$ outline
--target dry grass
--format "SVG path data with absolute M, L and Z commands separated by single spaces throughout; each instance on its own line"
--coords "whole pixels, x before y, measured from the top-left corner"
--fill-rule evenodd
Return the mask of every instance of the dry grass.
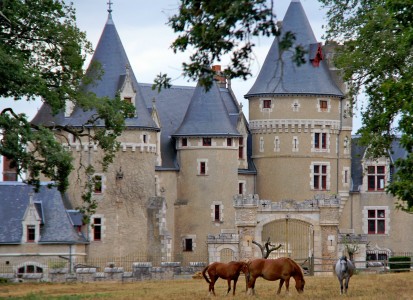
M 129 283 L 103 282 L 54 284 L 50 283 L 28 284 L 0 284 L 0 299 L 108 299 L 112 300 L 121 299 L 141 299 L 145 300 L 160 299 L 170 300 L 181 299 L 209 299 L 207 283 L 203 280 L 187 279 L 189 280 L 161 281 L 149 281 Z M 356 275 L 351 278 L 348 296 L 339 296 L 339 284 L 336 278 L 332 276 L 314 277 L 306 277 L 305 292 L 299 296 L 294 287 L 295 282 L 291 279 L 290 295 L 285 295 L 285 287 L 280 295 L 275 296 L 275 292 L 279 282 L 269 282 L 259 278 L 256 283 L 256 297 L 244 295 L 245 283 L 244 278 L 240 277 L 235 298 L 240 299 L 305 299 L 340 299 L 344 298 L 365 300 L 370 299 L 400 300 L 413 298 L 413 272 L 406 273 L 371 275 Z M 226 290 L 226 282 L 220 279 L 216 285 L 216 299 L 227 299 L 233 297 L 224 297 Z

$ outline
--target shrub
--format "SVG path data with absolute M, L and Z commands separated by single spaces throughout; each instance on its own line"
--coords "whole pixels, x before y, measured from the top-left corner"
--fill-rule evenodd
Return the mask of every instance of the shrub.
M 405 271 L 409 271 L 410 269 L 411 262 L 411 258 L 407 256 L 397 256 L 389 258 L 389 264 L 390 270 L 401 271 L 399 272 Z

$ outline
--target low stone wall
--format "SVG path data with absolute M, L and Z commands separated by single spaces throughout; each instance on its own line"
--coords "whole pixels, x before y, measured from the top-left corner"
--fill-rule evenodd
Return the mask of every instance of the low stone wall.
M 136 262 L 132 264 L 132 272 L 125 272 L 124 268 L 115 266 L 111 263 L 107 265 L 109 266 L 104 268 L 103 272 L 98 272 L 97 268 L 78 268 L 73 272 L 69 272 L 68 268 L 50 269 L 48 274 L 39 273 L 31 274 L 28 273 L 18 277 L 16 274 L 8 273 L 0 274 L 0 278 L 4 278 L 14 282 L 20 281 L 21 282 L 46 281 L 53 282 L 82 282 L 105 281 L 131 282 L 135 281 L 152 280 L 167 280 L 181 278 L 184 276 L 191 276 L 203 270 L 203 269 L 207 264 L 204 262 L 191 262 L 189 266 L 182 267 L 180 262 L 162 262 L 160 267 L 154 267 L 151 262 Z

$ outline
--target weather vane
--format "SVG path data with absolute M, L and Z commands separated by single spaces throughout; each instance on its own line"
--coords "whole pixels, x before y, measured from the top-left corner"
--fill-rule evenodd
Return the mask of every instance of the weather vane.
M 110 2 L 107 2 L 108 6 L 108 12 L 111 13 L 112 11 L 112 6 L 113 2 L 111 2 L 111 0 L 108 1 Z

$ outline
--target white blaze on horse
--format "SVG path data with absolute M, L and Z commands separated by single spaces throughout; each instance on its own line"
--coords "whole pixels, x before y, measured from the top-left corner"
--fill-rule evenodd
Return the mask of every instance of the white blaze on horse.
M 348 287 L 350 278 L 353 274 L 355 270 L 355 266 L 354 265 L 346 256 L 342 256 L 337 262 L 335 266 L 335 272 L 338 279 L 340 283 L 340 294 L 343 294 L 343 289 L 345 294 L 347 294 Z

